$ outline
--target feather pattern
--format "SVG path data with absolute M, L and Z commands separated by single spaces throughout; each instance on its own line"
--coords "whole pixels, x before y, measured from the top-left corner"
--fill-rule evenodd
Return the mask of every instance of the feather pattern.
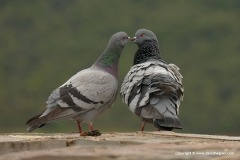
M 117 78 L 118 72 L 118 62 L 123 49 L 125 44 L 129 41 L 129 38 L 125 32 L 118 32 L 110 38 L 109 44 L 105 50 L 101 55 L 91 67 L 80 71 L 69 79 L 68 81 L 53 91 L 46 102 L 47 105 L 45 110 L 40 114 L 30 119 L 26 122 L 27 126 L 27 131 L 31 131 L 35 129 L 39 128 L 48 123 L 59 120 L 66 119 L 72 119 L 78 121 L 79 132 L 81 132 L 81 128 L 80 123 L 85 122 L 89 124 L 91 129 L 93 129 L 92 123 L 95 118 L 102 113 L 111 107 L 116 98 L 116 94 L 118 86 L 118 82 Z
M 182 128 L 181 124 L 178 118 L 180 102 L 183 100 L 184 92 L 183 88 L 182 83 L 183 76 L 180 74 L 179 69 L 176 65 L 172 64 L 168 64 L 161 58 L 157 39 L 153 32 L 145 29 L 141 29 L 136 32 L 135 36 L 135 42 L 138 46 L 138 49 L 135 54 L 134 59 L 134 65 L 130 69 L 125 78 L 122 84 L 120 94 L 123 102 L 129 106 L 130 111 L 137 115 L 145 122 L 153 123 L 154 126 L 161 130 L 171 130 L 175 128 L 179 129 Z
M 129 109 L 134 113 L 137 114 L 144 119 L 160 119 L 166 116 L 174 117 L 178 120 L 177 116 L 179 112 L 180 101 L 183 99 L 183 92 L 184 90 L 182 86 L 182 76 L 180 73 L 178 68 L 173 64 L 166 64 L 160 61 L 146 61 L 148 62 L 138 64 L 133 66 L 128 73 L 123 81 L 120 93 L 122 98 L 123 102 L 129 105 Z M 174 125 L 170 125 L 170 127 L 181 128 L 180 124 L 176 124 L 179 126 Z M 142 111 L 139 115 L 139 108 Z

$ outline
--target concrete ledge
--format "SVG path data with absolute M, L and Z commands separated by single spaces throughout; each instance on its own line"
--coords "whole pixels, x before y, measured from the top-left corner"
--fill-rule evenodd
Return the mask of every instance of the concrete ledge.
M 0 134 L 0 160 L 43 160 L 75 160 L 79 159 L 94 160 L 109 160 L 116 159 L 123 160 L 128 159 L 132 160 L 153 159 L 190 159 L 214 159 L 218 160 L 223 159 L 240 160 L 240 137 L 221 136 L 209 135 L 187 134 L 168 132 L 134 132 L 130 133 L 104 133 L 98 137 L 80 137 L 79 134 L 32 134 L 19 133 L 13 134 Z

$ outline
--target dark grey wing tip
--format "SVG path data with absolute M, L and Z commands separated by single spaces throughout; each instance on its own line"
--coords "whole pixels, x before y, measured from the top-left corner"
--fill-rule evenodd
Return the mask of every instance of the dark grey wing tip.
M 28 122 L 26 122 L 27 128 L 27 132 L 32 132 L 32 131 L 45 125 L 46 124 L 38 124 L 38 120 L 40 116 L 41 116 L 43 112 L 33 117 L 26 121 Z
M 36 126 L 27 126 L 27 132 L 29 133 L 38 128 L 40 127 Z

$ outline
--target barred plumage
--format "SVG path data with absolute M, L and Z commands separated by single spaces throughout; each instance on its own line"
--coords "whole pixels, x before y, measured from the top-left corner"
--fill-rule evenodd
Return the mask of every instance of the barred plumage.
M 126 76 L 122 84 L 121 90 L 120 92 L 123 102 L 128 105 L 130 110 L 135 114 L 141 118 L 145 125 L 145 122 L 152 123 L 160 130 L 171 130 L 175 128 L 179 129 L 183 128 L 178 118 L 180 102 L 183 98 L 183 94 L 184 90 L 182 84 L 182 77 L 177 66 L 173 64 L 167 64 L 160 56 L 158 44 L 156 37 L 152 32 L 148 30 L 143 29 L 136 32 L 136 38 L 135 42 L 139 47 L 135 55 L 134 60 L 134 64 L 129 71 Z M 145 129 L 143 124 L 143 126 L 141 130 Z
M 72 119 L 78 121 L 79 132 L 82 133 L 81 127 L 81 123 L 85 122 L 89 124 L 90 130 L 94 130 L 92 124 L 94 119 L 99 115 L 111 107 L 111 106 L 115 100 L 118 86 L 118 82 L 117 78 L 118 72 L 118 62 L 123 49 L 125 44 L 129 41 L 129 38 L 125 32 L 118 32 L 111 37 L 108 45 L 106 49 L 91 67 L 87 69 L 82 70 L 69 79 L 68 81 L 53 91 L 49 97 L 47 101 L 47 106 L 44 112 L 30 119 L 26 122 L 27 126 L 27 131 L 32 131 L 43 126 L 48 123 L 59 120 L 64 119 Z

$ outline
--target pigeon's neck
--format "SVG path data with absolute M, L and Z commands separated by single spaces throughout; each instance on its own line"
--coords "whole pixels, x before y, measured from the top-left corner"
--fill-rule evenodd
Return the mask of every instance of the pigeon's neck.
M 101 55 L 96 61 L 94 64 L 96 66 L 104 70 L 113 75 L 117 78 L 118 74 L 118 64 L 121 53 L 123 49 L 124 48 L 120 46 L 118 47 L 109 45 Z
M 139 47 L 135 54 L 134 58 L 134 62 L 133 65 L 134 65 L 138 64 L 143 63 L 150 60 L 158 60 L 163 61 L 160 56 L 160 52 L 159 50 L 158 43 L 155 41 L 145 40 L 147 41 L 145 41 L 138 46 Z

